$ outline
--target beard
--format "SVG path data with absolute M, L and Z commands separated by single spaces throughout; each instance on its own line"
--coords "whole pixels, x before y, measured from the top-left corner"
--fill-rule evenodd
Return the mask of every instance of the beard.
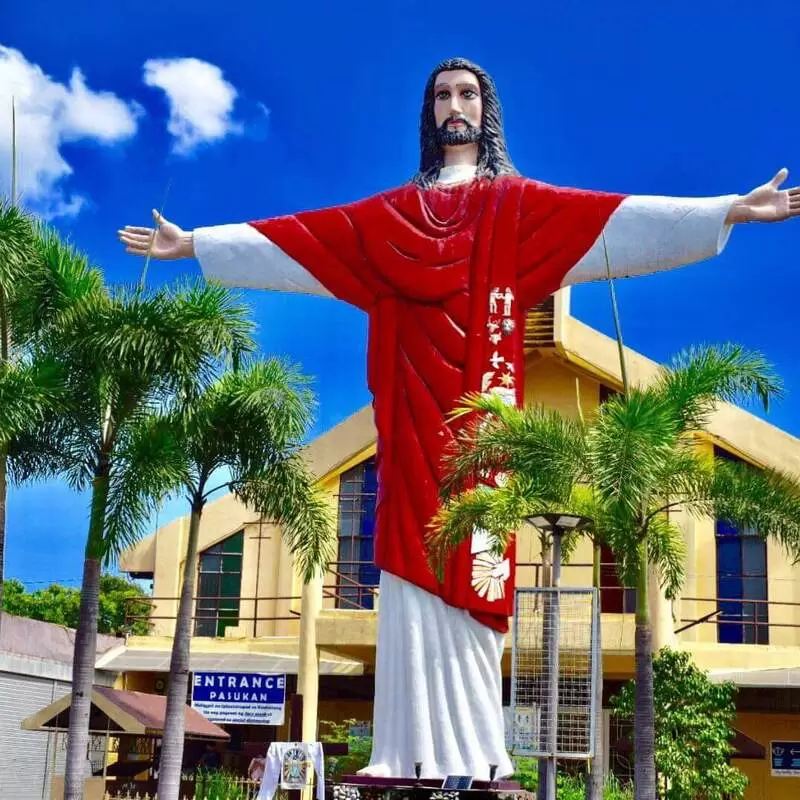
M 436 134 L 437 143 L 441 146 L 455 146 L 471 144 L 479 142 L 482 137 L 482 132 L 481 128 L 473 125 L 464 117 L 451 117 L 444 121 L 444 123 L 437 129 Z M 461 121 L 465 127 L 464 130 L 452 130 L 447 127 L 449 123 L 455 121 Z

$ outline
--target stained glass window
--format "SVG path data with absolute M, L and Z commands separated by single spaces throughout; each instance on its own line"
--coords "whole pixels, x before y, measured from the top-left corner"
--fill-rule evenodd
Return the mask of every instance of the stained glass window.
M 377 475 L 374 458 L 369 458 L 341 475 L 338 500 L 338 531 L 337 606 L 343 609 L 370 609 L 374 607 L 374 596 L 371 589 L 379 585 L 379 571 L 374 562 L 374 537 L 377 494 Z
M 768 593 L 768 578 L 766 544 L 755 529 L 749 528 L 741 530 L 724 520 L 716 520 L 716 552 L 718 608 L 720 612 L 717 618 L 718 638 L 719 643 L 748 644 L 769 644 Z M 717 457 L 736 460 L 734 456 L 718 448 L 715 453 Z
M 244 531 L 241 531 L 200 553 L 199 560 L 195 636 L 224 637 L 226 628 L 238 625 L 239 619 Z

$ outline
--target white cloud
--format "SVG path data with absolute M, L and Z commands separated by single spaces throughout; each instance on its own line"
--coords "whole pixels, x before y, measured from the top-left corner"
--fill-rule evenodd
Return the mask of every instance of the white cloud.
M 238 93 L 234 86 L 225 80 L 221 69 L 213 64 L 194 58 L 173 58 L 169 59 L 151 59 L 144 63 L 144 81 L 148 86 L 160 88 L 165 92 L 169 106 L 168 132 L 175 138 L 173 149 L 178 155 L 189 155 L 197 146 L 220 140 L 230 134 L 242 133 L 242 125 L 234 120 L 231 116 Z
M 17 190 L 24 203 L 47 218 L 75 215 L 86 202 L 85 198 L 70 192 L 64 184 L 73 171 L 62 152 L 63 143 L 83 140 L 106 145 L 116 144 L 132 137 L 137 130 L 137 118 L 144 112 L 136 103 L 126 102 L 110 92 L 93 90 L 87 86 L 85 78 L 79 68 L 74 68 L 68 84 L 61 83 L 48 76 L 39 66 L 28 61 L 20 51 L 0 45 L 0 193 L 9 194 L 11 172 L 11 105 L 13 96 L 16 108 L 17 150 L 18 177 Z

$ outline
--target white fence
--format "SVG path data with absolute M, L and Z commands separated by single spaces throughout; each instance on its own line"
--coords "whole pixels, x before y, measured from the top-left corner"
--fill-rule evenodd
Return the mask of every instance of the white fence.
M 260 782 L 243 779 L 226 779 L 224 785 L 211 785 L 205 788 L 202 780 L 197 782 L 191 794 L 183 794 L 179 800 L 256 800 L 260 786 Z M 158 800 L 158 795 L 123 789 L 119 791 L 115 789 L 109 789 L 104 796 L 104 800 Z M 276 794 L 274 800 L 284 800 L 284 792 L 279 790 Z

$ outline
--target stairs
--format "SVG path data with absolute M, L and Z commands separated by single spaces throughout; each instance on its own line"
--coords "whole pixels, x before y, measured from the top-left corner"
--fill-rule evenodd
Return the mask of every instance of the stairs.
M 541 349 L 555 348 L 555 298 L 551 295 L 528 312 L 525 322 L 524 343 L 525 352 Z

